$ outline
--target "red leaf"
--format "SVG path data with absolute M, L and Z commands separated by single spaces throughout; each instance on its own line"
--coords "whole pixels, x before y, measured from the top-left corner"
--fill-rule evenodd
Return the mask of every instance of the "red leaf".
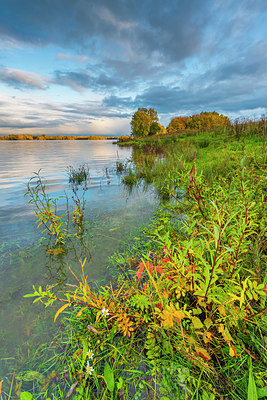
M 206 360 L 210 360 L 211 358 L 207 351 L 203 348 L 197 347 L 196 350 L 198 355 L 204 359 Z
M 136 275 L 137 275 L 139 281 L 141 279 L 142 273 L 141 271 L 138 271 Z
M 138 269 L 139 268 L 141 272 L 143 272 L 145 267 L 143 263 L 140 263 L 137 268 Z
M 137 268 L 138 269 L 139 267 L 139 270 L 136 275 L 137 275 L 138 279 L 140 280 L 141 277 L 145 267 L 143 263 L 140 263 Z
M 156 266 L 156 271 L 161 274 L 165 273 L 164 272 L 161 266 Z

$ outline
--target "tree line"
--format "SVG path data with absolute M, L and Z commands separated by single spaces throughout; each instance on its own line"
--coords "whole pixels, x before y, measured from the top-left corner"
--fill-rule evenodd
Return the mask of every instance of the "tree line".
M 227 127 L 231 125 L 231 123 L 228 117 L 215 111 L 211 112 L 202 112 L 199 114 L 195 114 L 191 116 L 181 117 L 181 116 L 173 118 L 166 128 L 158 122 L 159 120 L 157 111 L 152 108 L 139 108 L 133 115 L 131 121 L 131 135 L 135 137 L 139 137 L 151 135 L 170 133 L 175 133 L 184 130 L 206 130 L 218 127 Z
M 39 135 L 19 134 L 9 134 L 11 135 L 0 136 L 0 140 L 99 140 L 116 139 L 116 137 L 107 137 L 94 135 L 88 136 L 74 136 L 54 135 Z

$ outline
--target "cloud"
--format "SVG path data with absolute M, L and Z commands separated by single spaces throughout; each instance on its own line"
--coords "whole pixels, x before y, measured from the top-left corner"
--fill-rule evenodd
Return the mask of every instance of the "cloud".
M 29 89 L 40 89 L 45 90 L 47 87 L 48 80 L 32 72 L 24 71 L 16 69 L 12 69 L 3 67 L 0 70 L 0 81 L 8 85 L 20 90 Z
M 115 46 L 117 53 L 122 52 L 127 59 L 130 54 L 136 59 L 141 52 L 150 58 L 164 56 L 171 60 L 178 61 L 191 55 L 198 50 L 203 39 L 203 32 L 206 24 L 205 11 L 208 7 L 209 1 L 203 2 L 202 7 L 199 7 L 199 0 L 193 0 L 186 2 L 171 0 L 163 5 L 161 0 L 148 0 L 123 3 L 119 0 L 110 1 L 104 0 L 98 3 L 92 0 L 59 0 L 55 3 L 51 1 L 45 2 L 41 0 L 28 1 L 23 3 L 19 0 L 10 0 L 5 5 L 0 17 L 0 34 L 21 41 L 39 46 L 54 44 L 67 48 L 73 47 L 83 49 L 91 48 L 91 52 L 98 53 L 100 42 L 105 54 L 112 54 Z
M 108 107 L 112 107 L 118 109 L 127 109 L 135 110 L 139 107 L 150 107 L 154 108 L 161 114 L 173 114 L 180 115 L 197 113 L 203 111 L 210 111 L 219 110 L 226 113 L 232 112 L 236 113 L 240 110 L 253 110 L 260 107 L 266 110 L 266 88 L 259 89 L 255 94 L 249 82 L 244 81 L 234 84 L 233 82 L 226 84 L 216 84 L 210 83 L 205 88 L 197 87 L 192 90 L 188 89 L 183 89 L 179 87 L 163 86 L 154 86 L 147 89 L 142 93 L 133 98 L 129 97 L 109 96 L 104 98 L 103 104 Z
M 118 77 L 110 76 L 102 71 L 99 75 L 93 76 L 91 72 L 87 70 L 63 71 L 58 70 L 54 72 L 54 78 L 52 81 L 53 83 L 58 85 L 67 86 L 78 92 L 83 92 L 87 89 L 98 91 L 104 91 L 110 88 L 119 87 L 121 83 L 121 79 Z
M 138 0 L 134 1 L 106 0 L 99 2 L 92 0 L 29 0 L 25 2 L 10 0 L 3 4 L 0 16 L 0 47 L 3 42 L 5 67 L 0 68 L 0 81 L 19 90 L 33 90 L 40 95 L 38 89 L 45 90 L 45 102 L 37 99 L 38 108 L 35 115 L 29 115 L 27 120 L 22 118 L 28 124 L 35 121 L 37 127 L 41 119 L 54 119 L 55 129 L 59 126 L 69 128 L 72 124 L 85 128 L 87 123 L 91 126 L 103 117 L 107 120 L 126 121 L 138 107 L 154 107 L 166 119 L 173 115 L 190 114 L 204 110 L 215 110 L 235 114 L 244 110 L 265 109 L 267 88 L 266 75 L 267 56 L 266 37 L 266 0 L 234 2 L 230 0 L 170 0 L 166 2 L 159 0 Z M 37 55 L 36 65 L 43 63 L 47 54 L 50 58 L 45 65 L 49 79 L 33 73 L 20 70 L 16 63 L 20 62 L 24 48 Z M 72 89 L 75 100 L 68 100 L 69 90 L 61 91 L 59 86 Z M 55 104 L 54 99 L 55 92 L 58 99 L 64 94 L 64 104 Z M 23 102 L 23 111 L 32 106 Z M 6 43 L 12 44 L 12 50 L 7 49 Z M 91 103 L 92 94 L 97 101 Z M 11 51 L 14 56 L 9 58 Z M 19 54 L 18 59 L 13 54 Z
M 92 85 L 92 77 L 90 73 L 86 71 L 76 72 L 70 71 L 72 72 L 55 71 L 54 76 L 55 74 L 55 78 L 53 79 L 53 83 L 64 86 L 67 86 L 79 92 L 83 92 L 86 89 L 90 88 Z
M 31 99 L 17 97 L 13 98 L 6 96 L 0 94 L 0 103 L 1 107 L 0 118 L 0 125 L 1 133 L 7 134 L 11 132 L 38 134 L 62 134 L 66 133 L 79 134 L 101 134 L 101 128 L 103 134 L 111 135 L 118 134 L 127 131 L 127 125 L 129 129 L 129 122 L 130 114 L 117 110 L 113 110 L 104 108 L 101 102 L 93 101 L 88 101 L 68 103 L 68 102 L 62 104 L 54 102 L 49 103 L 38 101 L 35 98 Z M 14 115 L 14 108 L 16 112 Z

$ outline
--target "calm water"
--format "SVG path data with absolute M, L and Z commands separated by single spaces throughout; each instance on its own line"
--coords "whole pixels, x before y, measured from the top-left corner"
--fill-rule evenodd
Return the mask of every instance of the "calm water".
M 153 194 L 136 189 L 130 196 L 120 183 L 120 178 L 115 169 L 116 161 L 125 161 L 131 157 L 131 150 L 114 145 L 111 141 L 9 141 L 0 143 L 0 351 L 0 378 L 13 370 L 24 368 L 24 364 L 38 346 L 56 331 L 53 322 L 54 310 L 44 310 L 41 305 L 31 305 L 31 300 L 22 298 L 24 294 L 31 292 L 33 284 L 43 286 L 53 283 L 60 283 L 61 287 L 72 280 L 68 267 L 70 266 L 76 273 L 80 273 L 79 258 L 87 257 L 86 272 L 91 282 L 105 282 L 108 278 L 107 270 L 108 258 L 115 251 L 121 251 L 126 237 L 134 234 L 137 229 L 151 217 L 155 207 Z M 47 254 L 47 242 L 42 241 L 40 232 L 35 228 L 34 207 L 28 204 L 29 198 L 25 197 L 27 181 L 41 168 L 41 175 L 46 179 L 46 190 L 50 197 L 59 199 L 60 208 L 64 211 L 65 203 L 63 196 L 65 190 L 70 200 L 73 193 L 68 181 L 67 166 L 77 168 L 84 163 L 88 164 L 90 176 L 88 189 L 85 193 L 86 207 L 86 219 L 88 223 L 88 231 L 85 236 L 83 249 L 80 243 L 73 243 L 72 249 L 60 256 Z

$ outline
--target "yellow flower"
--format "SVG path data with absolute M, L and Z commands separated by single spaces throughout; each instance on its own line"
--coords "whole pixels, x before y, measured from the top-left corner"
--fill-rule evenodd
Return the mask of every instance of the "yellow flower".
M 92 350 L 89 349 L 87 353 L 87 355 L 89 359 L 93 359 L 94 353 L 93 354 Z
M 86 372 L 90 374 L 91 375 L 94 370 L 93 367 L 92 368 L 89 364 L 89 361 L 87 361 L 87 363 Z
M 104 308 L 103 307 L 102 312 L 103 316 L 106 317 L 109 315 L 109 310 Z

